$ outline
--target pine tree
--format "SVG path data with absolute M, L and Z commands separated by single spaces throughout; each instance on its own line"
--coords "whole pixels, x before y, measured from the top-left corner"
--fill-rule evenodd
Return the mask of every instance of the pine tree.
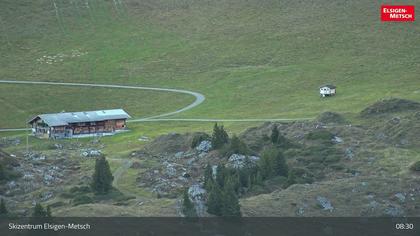
M 221 188 L 223 188 L 225 181 L 226 169 L 224 165 L 220 164 L 217 166 L 216 181 L 217 185 Z
M 274 154 L 272 150 L 265 150 L 262 154 L 258 164 L 259 164 L 259 168 L 261 176 L 263 180 L 270 178 L 274 176 L 273 160 L 273 156 Z
M 231 178 L 225 183 L 225 186 L 223 192 L 222 211 L 221 209 L 222 216 L 229 217 L 237 217 L 241 216 L 239 200 L 235 191 L 235 184 Z
M 183 205 L 182 210 L 183 214 L 187 217 L 197 217 L 197 214 L 194 205 L 190 199 L 188 194 L 188 190 L 187 187 L 184 191 L 183 196 Z
M 222 202 L 223 198 L 221 189 L 218 184 L 213 184 L 208 196 L 207 205 L 207 212 L 214 215 L 219 216 L 223 215 L 222 214 Z
M 51 207 L 48 205 L 46 209 L 46 217 L 50 217 L 51 219 L 52 216 Z
M 261 172 L 262 171 L 258 169 L 258 170 L 254 176 L 253 177 L 252 185 L 259 185 L 263 183 L 263 178 Z
M 296 178 L 297 180 L 296 173 L 295 175 L 294 171 L 289 171 L 288 175 L 287 184 L 287 185 L 291 186 L 289 185 L 292 185 L 296 183 Z
M 237 170 L 237 174 L 239 179 L 239 183 L 241 188 L 243 187 L 245 188 L 249 187 L 250 181 L 249 182 L 251 174 L 250 169 L 244 168 L 242 169 Z
M 262 177 L 264 180 L 275 176 L 288 176 L 288 166 L 282 152 L 278 150 L 273 148 L 274 149 L 265 150 L 263 153 L 259 162 L 259 168 L 261 172 Z
M 288 173 L 289 169 L 285 159 L 282 152 L 281 151 L 277 151 L 276 155 L 274 156 L 273 165 L 274 170 L 274 174 L 280 176 L 288 176 Z
M 213 150 L 214 149 L 218 149 L 222 147 L 227 143 L 228 143 L 229 139 L 227 132 L 225 131 L 223 126 L 218 126 L 216 122 L 213 129 L 212 139 L 211 141 Z
M 110 189 L 111 191 L 112 185 L 113 177 L 108 163 L 105 157 L 100 157 L 96 159 L 95 166 L 95 171 L 92 177 L 93 181 L 91 185 L 92 189 L 94 190 L 96 194 L 105 194 L 109 192 Z
M 6 171 L 3 164 L 1 162 L 0 165 L 0 181 L 3 180 L 7 179 Z
M 0 201 L 0 216 L 4 216 L 8 214 L 8 211 L 6 207 L 4 199 L 2 198 Z
M 230 155 L 233 154 L 241 154 L 245 155 L 249 153 L 247 145 L 243 142 L 235 135 L 234 134 L 230 141 L 229 146 L 229 153 L 226 153 Z
M 213 171 L 212 166 L 208 163 L 206 166 L 204 173 L 204 188 L 208 191 L 209 191 L 212 183 L 214 182 L 213 177 Z
M 36 203 L 36 204 L 33 211 L 32 217 L 47 217 L 47 212 L 40 203 Z
M 212 147 L 213 149 L 217 149 L 220 148 L 221 144 L 219 139 L 220 133 L 219 128 L 217 124 L 216 122 L 213 128 L 212 139 L 211 138 Z
M 220 127 L 220 137 L 221 141 L 223 144 L 223 145 L 228 143 L 229 141 L 229 137 L 226 131 L 225 130 L 223 125 L 221 126 Z
M 279 135 L 277 141 L 278 147 L 285 148 L 290 148 L 291 144 L 290 142 L 284 135 L 280 134 Z
M 273 144 L 277 144 L 278 143 L 279 133 L 278 127 L 275 124 L 272 129 L 271 136 L 271 140 Z

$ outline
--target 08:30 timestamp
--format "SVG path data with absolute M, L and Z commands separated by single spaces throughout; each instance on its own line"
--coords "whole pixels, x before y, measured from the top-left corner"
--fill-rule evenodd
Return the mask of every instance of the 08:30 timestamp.
M 400 230 L 413 230 L 414 228 L 414 224 L 412 223 L 396 223 L 395 225 L 395 229 Z

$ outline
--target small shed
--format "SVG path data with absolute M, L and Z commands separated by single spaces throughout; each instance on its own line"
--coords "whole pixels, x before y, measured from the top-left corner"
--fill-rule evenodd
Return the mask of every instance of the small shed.
M 329 84 L 325 85 L 320 86 L 320 96 L 323 97 L 332 96 L 336 94 L 336 86 Z

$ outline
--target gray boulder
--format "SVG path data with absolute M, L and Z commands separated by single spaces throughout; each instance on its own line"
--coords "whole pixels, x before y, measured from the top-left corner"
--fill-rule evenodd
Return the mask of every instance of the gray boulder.
M 189 187 L 188 192 L 189 197 L 194 201 L 200 200 L 204 200 L 206 195 L 206 190 L 199 185 L 197 184 L 196 184 Z
M 332 212 L 334 209 L 334 208 L 331 203 L 326 197 L 318 196 L 316 197 L 318 198 L 316 198 L 318 202 L 319 206 L 321 206 L 323 210 Z
M 353 148 L 348 147 L 350 148 L 346 148 L 345 151 L 345 156 L 346 158 L 351 160 L 353 159 L 355 155 L 353 150 L 351 149 Z
M 211 150 L 212 146 L 211 142 L 207 140 L 205 140 L 201 142 L 196 148 L 197 151 L 201 153 L 202 152 L 209 152 Z
M 395 197 L 396 198 L 401 202 L 404 203 L 406 199 L 406 195 L 403 193 L 397 193 L 394 195 Z
M 227 166 L 228 167 L 236 169 L 241 169 L 245 167 L 247 165 L 255 166 L 257 161 L 261 158 L 254 156 L 247 156 L 239 154 L 233 154 L 229 157 L 228 161 Z
M 384 210 L 384 214 L 390 216 L 395 217 L 399 217 L 404 216 L 404 211 L 401 207 L 394 205 L 390 205 Z

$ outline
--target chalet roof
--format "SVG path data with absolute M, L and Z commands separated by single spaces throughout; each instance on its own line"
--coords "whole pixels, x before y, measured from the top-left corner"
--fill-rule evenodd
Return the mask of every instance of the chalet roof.
M 335 86 L 330 84 L 326 84 L 321 86 L 320 87 L 320 88 L 327 87 L 331 89 L 335 89 L 337 87 Z
M 62 126 L 67 125 L 71 123 L 88 122 L 101 121 L 119 119 L 125 119 L 132 118 L 122 109 L 115 109 L 111 110 L 88 111 L 80 112 L 66 112 L 50 114 L 41 114 L 36 116 L 27 122 L 32 124 L 37 118 L 41 119 L 49 126 Z

